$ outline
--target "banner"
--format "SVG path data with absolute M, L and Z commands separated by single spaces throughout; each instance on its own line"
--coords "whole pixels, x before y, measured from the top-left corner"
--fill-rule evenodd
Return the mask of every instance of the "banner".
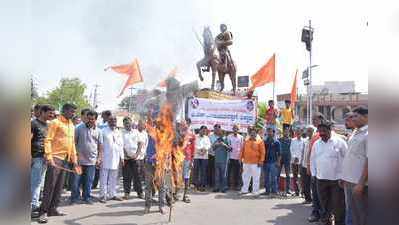
M 213 126 L 216 124 L 220 124 L 223 130 L 232 131 L 233 124 L 239 124 L 241 132 L 247 132 L 248 126 L 254 125 L 256 121 L 257 109 L 257 101 L 249 99 L 241 100 L 219 100 L 200 98 L 193 98 L 188 100 L 188 116 L 191 120 L 192 124 L 192 128 L 197 129 L 204 125 L 208 127 L 208 129 L 213 130 Z

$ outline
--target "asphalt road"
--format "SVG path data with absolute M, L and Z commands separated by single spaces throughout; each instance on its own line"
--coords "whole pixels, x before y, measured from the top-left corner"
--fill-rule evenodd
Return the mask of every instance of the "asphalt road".
M 158 225 L 163 224 L 186 225 L 252 225 L 265 224 L 288 225 L 302 225 L 309 224 L 306 219 L 310 211 L 310 205 L 302 205 L 303 198 L 269 198 L 265 196 L 256 197 L 252 196 L 239 196 L 237 192 L 232 191 L 225 193 L 214 193 L 210 192 L 200 193 L 192 193 L 190 195 L 192 202 L 188 204 L 180 201 L 175 204 L 172 213 L 172 222 L 168 224 L 168 214 L 163 215 L 159 213 L 157 205 L 154 204 L 149 214 L 144 214 L 144 200 L 138 199 L 135 194 L 128 201 L 108 201 L 105 205 L 96 201 L 93 205 L 79 204 L 70 206 L 67 199 L 69 192 L 64 193 L 62 203 L 59 210 L 68 214 L 62 217 L 49 217 L 49 224 L 56 224 L 77 225 L 81 224 L 96 225 Z M 98 189 L 92 194 L 96 196 Z M 39 224 L 33 220 L 31 224 Z

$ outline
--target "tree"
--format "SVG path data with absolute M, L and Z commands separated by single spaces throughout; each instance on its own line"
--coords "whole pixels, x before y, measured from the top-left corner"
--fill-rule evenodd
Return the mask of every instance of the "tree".
M 125 97 L 124 97 L 120 103 L 118 105 L 121 109 L 128 110 L 129 106 L 129 104 L 131 101 L 131 97 L 129 96 Z
M 259 119 L 260 118 L 265 118 L 265 116 L 267 108 L 267 104 L 264 102 L 259 102 L 258 105 L 258 114 L 257 118 L 258 118 L 256 122 L 256 128 L 260 129 L 262 125 L 263 127 L 264 125 L 263 120 Z
M 63 78 L 60 82 L 58 87 L 51 91 L 49 91 L 45 97 L 39 97 L 35 100 L 37 104 L 48 104 L 52 105 L 56 108 L 61 109 L 62 105 L 66 103 L 71 103 L 75 104 L 78 108 L 78 110 L 90 107 L 89 101 L 86 95 L 84 94 L 87 88 L 85 84 L 81 82 L 79 78 Z

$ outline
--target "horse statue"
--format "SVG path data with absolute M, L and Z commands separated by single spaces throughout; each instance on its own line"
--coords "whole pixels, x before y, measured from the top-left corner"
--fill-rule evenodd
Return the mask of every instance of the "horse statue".
M 204 54 L 204 58 L 197 62 L 196 66 L 197 68 L 199 77 L 202 82 L 204 79 L 201 72 L 210 72 L 211 70 L 212 75 L 212 79 L 211 90 L 215 90 L 215 82 L 216 72 L 218 73 L 218 77 L 220 84 L 220 93 L 224 88 L 224 78 L 226 74 L 229 74 L 233 89 L 234 95 L 236 91 L 236 68 L 235 64 L 232 59 L 229 51 L 227 49 L 227 54 L 222 56 L 227 56 L 222 59 L 215 54 L 215 48 L 221 49 L 220 47 L 215 45 L 215 40 L 209 27 L 205 27 L 202 34 L 203 42 L 200 42 L 203 48 Z M 223 52 L 226 53 L 226 51 Z

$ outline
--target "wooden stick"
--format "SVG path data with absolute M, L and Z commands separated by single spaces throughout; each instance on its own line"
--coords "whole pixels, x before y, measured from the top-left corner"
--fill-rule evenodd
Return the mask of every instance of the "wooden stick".
M 169 215 L 169 220 L 168 220 L 170 224 L 172 217 L 172 205 L 168 208 L 170 208 Z
M 81 175 L 81 172 L 76 172 L 78 171 L 68 169 L 64 167 L 56 165 L 54 165 L 54 167 L 68 172 L 74 173 L 80 175 Z

